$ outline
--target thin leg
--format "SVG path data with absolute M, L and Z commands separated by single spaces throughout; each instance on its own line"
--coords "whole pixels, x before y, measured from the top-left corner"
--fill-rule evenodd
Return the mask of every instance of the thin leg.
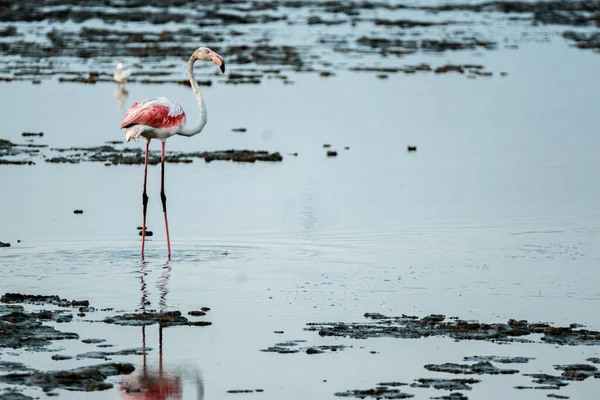
M 168 257 L 170 260 L 171 256 L 170 239 L 169 235 L 168 222 L 166 204 L 166 196 L 164 190 L 164 172 L 165 150 L 165 143 L 163 140 L 162 144 L 161 161 L 161 190 L 160 194 L 163 208 L 164 217 L 166 233 L 168 252 Z
M 146 147 L 144 167 L 144 182 L 142 198 L 143 210 L 142 234 L 142 250 L 141 248 L 142 260 L 144 257 L 145 240 L 146 232 L 146 218 L 148 198 L 147 193 L 146 187 L 147 183 L 147 171 L 149 152 L 149 145 L 150 141 L 148 138 L 146 141 Z

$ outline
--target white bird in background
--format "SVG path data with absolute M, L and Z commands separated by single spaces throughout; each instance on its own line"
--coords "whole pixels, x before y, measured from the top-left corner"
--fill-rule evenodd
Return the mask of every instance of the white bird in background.
M 114 73 L 113 76 L 114 81 L 120 86 L 122 84 L 124 88 L 124 86 L 128 78 L 131 74 L 131 72 L 129 69 L 125 69 L 125 66 L 123 62 L 118 62 Z

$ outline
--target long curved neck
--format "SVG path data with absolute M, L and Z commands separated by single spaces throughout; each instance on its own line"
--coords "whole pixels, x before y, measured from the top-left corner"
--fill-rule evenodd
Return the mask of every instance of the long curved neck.
M 196 125 L 192 127 L 183 129 L 176 134 L 180 135 L 187 136 L 192 136 L 197 134 L 201 132 L 205 126 L 207 122 L 207 112 L 203 98 L 198 84 L 194 76 L 193 68 L 195 63 L 197 59 L 192 55 L 189 60 L 188 65 L 188 76 L 191 86 L 193 92 L 198 101 L 200 112 L 200 116 L 198 121 Z

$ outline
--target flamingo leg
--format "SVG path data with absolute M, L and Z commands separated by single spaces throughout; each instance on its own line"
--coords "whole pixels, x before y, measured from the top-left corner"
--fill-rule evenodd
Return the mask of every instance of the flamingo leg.
M 143 212 L 142 231 L 142 250 L 141 248 L 142 260 L 144 257 L 145 240 L 146 232 L 146 219 L 148 199 L 146 187 L 147 185 L 147 171 L 149 152 L 149 147 L 150 139 L 146 139 L 146 146 L 144 166 L 144 181 L 142 197 Z
M 163 210 L 164 216 L 167 243 L 168 251 L 168 257 L 170 260 L 171 256 L 170 239 L 169 235 L 168 222 L 166 204 L 166 196 L 164 190 L 164 173 L 165 151 L 165 143 L 163 140 L 162 144 L 161 159 L 161 191 L 160 193 Z

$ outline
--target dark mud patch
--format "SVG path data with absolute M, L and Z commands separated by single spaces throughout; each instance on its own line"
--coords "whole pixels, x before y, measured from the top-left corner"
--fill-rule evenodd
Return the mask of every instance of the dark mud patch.
M 92 10 L 80 0 L 41 1 L 23 0 L 0 9 L 0 21 L 4 26 L 0 31 L 0 81 L 27 80 L 38 83 L 55 75 L 61 81 L 88 84 L 112 81 L 113 60 L 134 57 L 136 66 L 130 81 L 150 84 L 162 82 L 181 83 L 185 59 L 200 43 L 210 47 L 225 57 L 229 65 L 254 67 L 258 69 L 257 77 L 225 80 L 211 76 L 209 81 L 237 84 L 260 84 L 268 71 L 273 68 L 320 73 L 317 64 L 322 61 L 333 64 L 335 68 L 346 68 L 346 62 L 356 66 L 355 53 L 374 55 L 384 59 L 392 55 L 400 57 L 417 52 L 440 53 L 444 52 L 492 50 L 504 39 L 496 28 L 499 20 L 522 25 L 522 34 L 532 25 L 564 25 L 593 28 L 600 26 L 600 4 L 593 0 L 570 2 L 559 0 L 529 2 L 511 1 L 496 1 L 434 5 L 410 5 L 385 2 L 295 1 L 278 2 L 274 1 L 254 2 L 243 0 L 232 2 L 206 1 L 192 4 L 174 0 L 152 3 L 152 10 L 141 0 L 123 2 L 103 2 Z M 275 29 L 285 29 L 282 25 L 302 26 L 311 33 L 301 42 L 273 33 Z M 433 14 L 441 20 L 428 20 L 391 16 L 390 11 L 417 10 Z M 332 52 L 350 55 L 336 65 L 325 59 Z M 487 32 L 474 34 L 472 26 L 481 27 Z M 114 23 L 127 24 L 128 29 L 117 28 Z M 98 22 L 94 28 L 88 26 L 91 18 Z M 166 78 L 162 80 L 145 79 L 158 76 Z M 457 13 L 461 14 L 461 20 L 455 20 Z M 280 76 L 284 84 L 291 82 Z M 408 31 L 414 39 L 407 39 Z M 475 14 L 485 14 L 478 19 Z
M 466 400 L 469 398 L 468 397 L 459 392 L 455 392 L 447 395 L 436 397 L 431 397 L 431 399 L 450 400 Z
M 31 369 L 23 364 L 23 363 L 18 362 L 0 361 L 0 372 L 5 373 L 3 372 L 22 371 L 31 371 Z
M 140 355 L 144 355 L 148 351 L 153 349 L 146 347 L 144 348 L 140 348 L 126 349 L 118 351 L 113 352 L 97 351 L 88 352 L 81 354 L 77 355 L 77 358 L 80 359 L 88 358 L 95 359 L 110 360 L 110 356 L 119 356 Z
M 10 304 L 19 303 L 37 305 L 49 304 L 61 307 L 85 307 L 89 306 L 89 300 L 72 300 L 62 299 L 58 296 L 54 295 L 28 295 L 17 293 L 5 293 L 0 299 L 0 303 L 8 303 Z
M 353 346 L 337 345 L 332 345 L 306 346 L 300 346 L 300 344 L 305 343 L 305 340 L 289 340 L 291 341 L 277 343 L 273 346 L 260 350 L 263 352 L 271 352 L 283 354 L 304 353 L 311 355 L 315 354 L 319 354 L 327 352 L 337 352 Z
M 364 399 L 364 398 L 385 399 L 404 399 L 413 398 L 415 395 L 408 393 L 404 392 L 399 389 L 391 388 L 384 386 L 379 386 L 373 389 L 359 390 L 350 390 L 343 392 L 336 392 L 334 396 L 341 397 L 348 397 Z
M 227 393 L 236 394 L 240 394 L 255 393 L 261 393 L 265 391 L 262 389 L 230 389 L 232 390 L 227 390 Z
M 427 39 L 416 40 L 396 39 L 390 39 L 386 37 L 378 37 L 362 36 L 355 42 L 360 46 L 364 46 L 394 55 L 401 55 L 410 54 L 419 50 L 424 52 L 441 53 L 449 51 L 485 49 L 491 50 L 497 48 L 497 43 L 476 38 L 466 38 L 459 40 L 449 40 Z
M 41 388 L 44 392 L 48 392 L 58 388 L 71 391 L 100 391 L 109 389 L 113 387 L 112 383 L 106 382 L 107 377 L 117 375 L 130 374 L 135 368 L 130 363 L 108 363 L 98 365 L 78 368 L 70 370 L 26 373 L 13 373 L 0 376 L 0 382 L 15 385 L 19 385 L 32 386 Z
M 51 163 L 66 163 L 77 164 L 83 162 L 100 162 L 106 165 L 140 165 L 144 164 L 144 151 L 140 148 L 132 148 L 118 149 L 112 146 L 105 146 L 74 148 L 53 148 L 52 151 L 58 152 L 61 156 L 48 158 L 44 161 Z M 284 158 L 277 152 L 271 153 L 267 151 L 241 150 L 218 150 L 220 151 L 200 152 L 167 152 L 165 158 L 165 162 L 170 163 L 192 163 L 194 159 L 204 159 L 205 162 L 217 161 L 226 161 L 252 163 L 259 161 L 268 162 L 280 162 Z M 147 162 L 151 165 L 156 165 L 160 163 L 161 159 L 160 152 L 151 151 Z
M 190 321 L 185 317 L 182 316 L 180 311 L 169 311 L 167 312 L 154 312 L 132 313 L 127 313 L 111 317 L 107 317 L 104 321 L 106 323 L 127 326 L 141 326 L 158 324 L 162 327 L 179 326 L 208 326 L 213 324 L 207 321 Z
M 390 337 L 408 339 L 414 339 L 433 336 L 444 336 L 459 340 L 484 340 L 494 342 L 534 342 L 524 337 L 541 334 L 541 342 L 562 345 L 600 345 L 600 332 L 577 328 L 575 324 L 568 327 L 554 327 L 547 323 L 529 323 L 523 320 L 519 321 L 512 319 L 505 323 L 483 323 L 467 321 L 459 319 L 453 320 L 446 320 L 446 316 L 434 314 L 421 318 L 414 316 L 389 317 L 378 313 L 367 313 L 363 316 L 372 321 L 366 322 L 347 323 L 341 322 L 319 323 L 308 323 L 305 330 L 318 332 L 320 336 L 332 336 L 362 339 L 377 337 Z
M 2 392 L 0 392 L 0 400 L 33 400 L 33 397 L 28 396 L 21 393 L 13 389 L 9 389 Z
M 97 344 L 102 343 L 107 341 L 104 339 L 84 339 L 80 341 L 83 343 L 90 344 Z
M 454 363 L 434 364 L 429 364 L 425 365 L 426 369 L 433 372 L 439 372 L 457 374 L 488 374 L 492 375 L 507 374 L 515 374 L 520 372 L 514 369 L 503 369 L 496 367 L 489 362 L 480 362 L 473 364 L 458 364 Z
M 487 362 L 495 362 L 505 364 L 511 364 L 516 363 L 520 364 L 527 363 L 535 358 L 516 356 L 518 357 L 511 357 L 489 356 L 468 356 L 463 358 L 464 361 Z
M 582 49 L 592 49 L 600 52 L 600 32 L 590 33 L 586 33 L 570 31 L 566 31 L 563 33 L 563 37 L 568 40 L 573 41 L 576 47 Z
M 35 162 L 30 159 L 32 157 L 40 154 L 40 148 L 48 147 L 46 145 L 28 144 L 17 144 L 4 139 L 0 139 L 0 165 L 35 165 Z M 24 156 L 29 156 L 29 159 L 21 158 Z
M 419 378 L 414 383 L 409 386 L 419 388 L 428 388 L 432 387 L 439 390 L 448 390 L 452 391 L 459 390 L 472 390 L 471 384 L 472 385 L 480 382 L 480 380 L 470 378 L 468 379 L 443 379 L 423 378 Z
M 52 360 L 59 361 L 69 360 L 73 358 L 72 356 L 56 354 L 51 357 Z
M 539 373 L 523 375 L 533 378 L 532 383 L 536 384 L 536 386 L 520 386 L 514 387 L 517 389 L 532 389 L 553 390 L 557 390 L 564 386 L 566 386 L 569 384 L 561 377 L 547 374 Z
M 556 365 L 555 369 L 563 371 L 561 375 L 564 379 L 574 381 L 582 381 L 588 378 L 592 377 L 600 379 L 600 373 L 597 367 L 592 365 L 586 364 L 572 364 L 570 365 Z
M 351 67 L 350 70 L 357 72 L 365 72 L 384 73 L 386 79 L 388 74 L 397 73 L 411 74 L 427 72 L 433 72 L 436 74 L 443 74 L 451 72 L 455 72 L 472 78 L 478 76 L 482 76 L 486 77 L 493 76 L 493 73 L 484 70 L 484 66 L 480 65 L 466 64 L 447 64 L 437 67 L 432 67 L 430 64 L 424 63 L 413 65 L 407 65 L 403 67 Z
M 14 311 L 0 316 L 0 347 L 11 348 L 15 349 L 24 348 L 28 350 L 41 350 L 45 347 L 51 344 L 53 340 L 61 340 L 78 339 L 79 337 L 76 333 L 59 331 L 54 328 L 42 323 L 53 319 L 52 315 L 49 319 L 42 313 L 30 313 L 18 311 Z

